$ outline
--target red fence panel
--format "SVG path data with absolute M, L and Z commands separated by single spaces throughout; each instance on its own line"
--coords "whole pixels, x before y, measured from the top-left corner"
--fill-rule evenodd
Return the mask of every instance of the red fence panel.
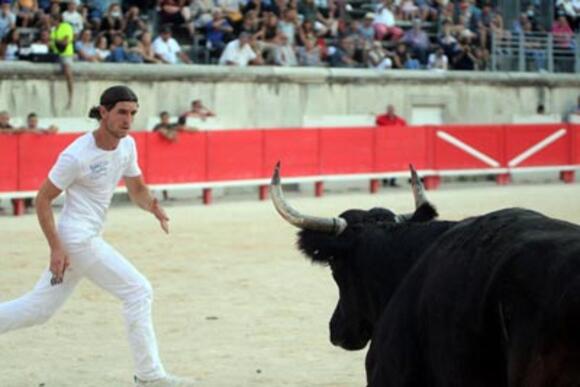
M 295 176 L 300 176 L 317 175 L 320 173 L 319 162 L 319 131 L 308 129 L 285 129 L 281 130 L 264 130 L 264 167 L 263 177 L 270 177 L 276 162 L 281 161 L 284 176 L 288 177 Z
M 33 190 L 37 190 L 47 177 L 50 170 L 61 151 L 80 135 L 76 133 L 74 134 L 20 134 L 18 154 L 19 176 L 19 182 L 18 189 L 24 191 Z
M 18 191 L 18 146 L 19 136 L 10 134 L 0 134 L 0 191 Z
M 434 155 L 433 168 L 440 170 L 479 169 L 500 168 L 504 163 L 503 134 L 503 126 L 499 125 L 450 125 L 446 126 L 434 127 Z
M 158 133 L 148 133 L 146 147 L 146 180 L 150 184 L 163 184 L 196 182 L 205 181 L 207 168 L 206 161 L 206 134 L 202 132 L 196 133 L 185 132 L 180 133 L 176 142 L 171 142 Z
M 528 124 L 526 125 L 512 125 L 506 126 L 506 134 L 505 145 L 506 149 L 507 165 L 512 168 L 523 167 L 535 167 L 562 165 L 566 165 L 572 163 L 571 144 L 572 136 L 567 124 Z
M 147 172 L 147 167 L 148 143 L 147 145 L 148 139 L 148 133 L 142 132 L 132 132 L 130 136 L 134 138 L 136 145 L 137 149 L 137 153 L 138 163 L 141 170 L 143 176 L 145 177 Z
M 576 165 L 580 165 L 580 124 L 570 124 L 569 127 L 572 137 L 571 151 L 572 163 Z
M 373 172 L 374 154 L 374 128 L 339 128 L 335 129 L 320 129 L 320 164 L 321 168 L 320 172 L 322 175 L 333 174 L 368 173 Z
M 375 129 L 375 172 L 381 172 L 404 171 L 409 171 L 409 163 L 413 164 L 416 169 L 424 169 L 431 168 L 429 157 L 429 138 L 430 132 L 428 128 L 424 127 L 417 127 L 395 126 L 393 127 L 379 127 Z
M 225 131 L 207 132 L 207 178 L 209 181 L 232 180 L 255 179 L 263 177 L 263 131 L 259 130 L 245 130 L 235 131 Z

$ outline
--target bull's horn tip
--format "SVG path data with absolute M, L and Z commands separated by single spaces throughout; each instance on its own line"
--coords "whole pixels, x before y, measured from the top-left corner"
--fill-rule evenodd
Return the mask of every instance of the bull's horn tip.
M 280 183 L 280 171 L 279 173 L 280 167 L 280 162 L 279 160 L 276 164 L 272 178 L 271 183 L 272 185 L 276 185 Z

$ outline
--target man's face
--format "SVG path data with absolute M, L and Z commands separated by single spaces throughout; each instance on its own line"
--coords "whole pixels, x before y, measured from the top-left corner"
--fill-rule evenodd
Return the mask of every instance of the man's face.
M 164 31 L 161 35 L 161 36 L 164 41 L 168 41 L 170 39 L 171 35 L 171 33 L 167 31 Z
M 169 115 L 167 114 L 163 114 L 159 117 L 161 118 L 161 123 L 165 125 L 169 124 Z
M 0 8 L 3 14 L 8 14 L 10 10 L 10 4 L 4 3 L 2 3 Z
M 32 116 L 27 119 L 27 127 L 30 129 L 37 129 L 38 127 L 38 117 L 36 116 Z
M 395 111 L 394 112 L 394 107 L 392 105 L 388 105 L 387 108 L 387 114 L 390 115 L 394 115 Z
M 108 112 L 105 107 L 101 106 L 100 111 L 102 119 L 102 122 L 107 132 L 114 137 L 118 139 L 124 138 L 128 133 L 132 126 L 136 114 L 138 110 L 138 104 L 135 102 L 125 102 L 119 102 Z
M 10 116 L 7 114 L 0 114 L 0 124 L 5 125 L 9 124 Z

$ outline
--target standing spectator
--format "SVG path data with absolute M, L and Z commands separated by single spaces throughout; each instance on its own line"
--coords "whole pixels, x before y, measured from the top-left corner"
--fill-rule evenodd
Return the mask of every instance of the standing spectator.
M 191 62 L 190 58 L 182 51 L 180 46 L 172 36 L 171 26 L 164 26 L 161 30 L 160 35 L 153 42 L 153 50 L 157 58 L 161 60 L 164 63 L 173 64 L 177 64 L 179 58 L 184 63 L 190 64 Z
M 13 14 L 11 10 L 11 0 L 1 0 L 2 2 L 0 8 L 0 40 L 4 39 L 8 32 L 15 27 L 16 23 L 16 15 Z
M 227 44 L 218 62 L 221 65 L 235 66 L 244 67 L 250 64 L 261 64 L 258 59 L 258 57 L 252 49 L 250 45 L 250 36 L 247 32 L 242 32 L 238 39 L 234 40 Z
M 396 23 L 395 16 L 391 9 L 390 0 L 383 0 L 378 6 L 375 14 L 375 18 L 373 24 L 376 34 L 377 40 L 382 40 L 387 37 L 392 40 L 397 41 L 403 35 L 403 31 L 398 27 L 397 28 Z
M 221 10 L 216 8 L 213 12 L 211 21 L 207 24 L 206 29 L 207 44 L 210 51 L 215 57 L 219 57 L 225 47 L 226 36 L 232 34 L 234 30 L 231 24 L 224 18 Z
M 287 36 L 281 33 L 278 38 L 278 44 L 274 51 L 274 65 L 289 67 L 287 66 L 296 66 L 298 63 L 295 53 L 294 48 L 289 42 Z
M 568 22 L 568 21 L 564 15 L 559 15 L 557 20 L 554 24 L 552 28 L 552 32 L 555 46 L 562 50 L 569 50 L 572 48 L 574 33 Z
M 579 16 L 580 7 L 571 0 L 556 0 L 556 6 L 559 14 L 562 14 L 567 20 L 569 25 L 576 29 Z
M 428 52 L 430 43 L 429 39 L 425 31 L 422 30 L 421 23 L 421 19 L 413 19 L 413 28 L 406 32 L 403 38 L 403 42 L 405 42 L 411 50 L 414 55 L 418 58 L 421 64 L 426 63 L 427 52 Z
M 139 7 L 135 6 L 131 6 L 127 12 L 125 18 L 125 27 L 124 32 L 125 36 L 129 39 L 134 38 L 138 36 L 147 30 L 147 26 L 143 20 L 141 19 Z
M 97 42 L 95 50 L 99 60 L 101 62 L 105 61 L 109 58 L 110 54 L 109 46 L 107 37 L 104 34 L 97 37 Z
M 0 111 L 0 133 L 11 133 L 15 131 L 14 127 L 10 124 L 10 116 L 8 112 L 6 111 Z
M 84 25 L 84 20 L 82 16 L 77 9 L 77 5 L 74 0 L 67 3 L 67 9 L 62 15 L 64 21 L 70 24 L 73 28 L 75 36 L 79 35 L 83 29 Z
M 95 45 L 92 38 L 92 31 L 89 29 L 84 29 L 81 34 L 79 40 L 75 43 L 75 47 L 78 57 L 81 61 L 94 62 L 99 62 L 100 59 L 96 51 Z
M 320 47 L 316 43 L 311 40 L 305 40 L 303 46 L 299 47 L 297 52 L 298 60 L 300 66 L 309 66 L 307 67 L 322 66 Z
M 0 49 L 0 56 L 2 60 L 9 61 L 15 61 L 19 60 L 20 52 L 20 36 L 18 28 L 12 28 L 2 41 Z
M 74 52 L 74 32 L 72 26 L 68 23 L 63 21 L 61 14 L 54 14 L 51 19 L 53 26 L 51 33 L 52 49 L 55 54 L 58 54 L 63 73 L 67 82 L 68 98 L 67 108 L 70 108 L 72 104 L 73 92 L 73 79 L 72 68 Z
M 443 48 L 437 47 L 435 51 L 429 55 L 427 68 L 431 70 L 448 70 L 448 58 L 445 54 Z
M 57 133 L 59 128 L 54 125 L 50 125 L 48 128 L 39 128 L 39 121 L 38 117 L 36 113 L 33 112 L 28 114 L 27 119 L 26 125 L 20 129 L 23 132 L 41 134 Z
M 191 109 L 183 113 L 180 117 L 190 118 L 188 117 L 198 118 L 204 120 L 210 117 L 216 117 L 215 113 L 203 105 L 202 101 L 199 98 L 191 102 Z
M 160 113 L 159 119 L 160 117 L 160 122 L 153 127 L 152 132 L 158 132 L 162 137 L 174 143 L 177 139 L 177 132 L 176 128 L 177 124 L 171 123 L 169 114 L 166 110 Z
M 100 30 L 105 33 L 110 42 L 112 40 L 113 35 L 117 34 L 122 33 L 125 27 L 125 23 L 122 14 L 120 5 L 116 3 L 112 3 L 109 7 L 107 12 L 105 16 L 102 20 L 100 24 Z

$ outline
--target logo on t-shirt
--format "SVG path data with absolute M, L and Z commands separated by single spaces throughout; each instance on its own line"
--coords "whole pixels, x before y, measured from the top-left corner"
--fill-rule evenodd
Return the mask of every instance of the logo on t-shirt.
M 94 180 L 99 178 L 107 174 L 107 172 L 109 161 L 107 160 L 103 160 L 105 161 L 100 161 L 90 165 L 89 167 L 90 169 L 90 179 Z

